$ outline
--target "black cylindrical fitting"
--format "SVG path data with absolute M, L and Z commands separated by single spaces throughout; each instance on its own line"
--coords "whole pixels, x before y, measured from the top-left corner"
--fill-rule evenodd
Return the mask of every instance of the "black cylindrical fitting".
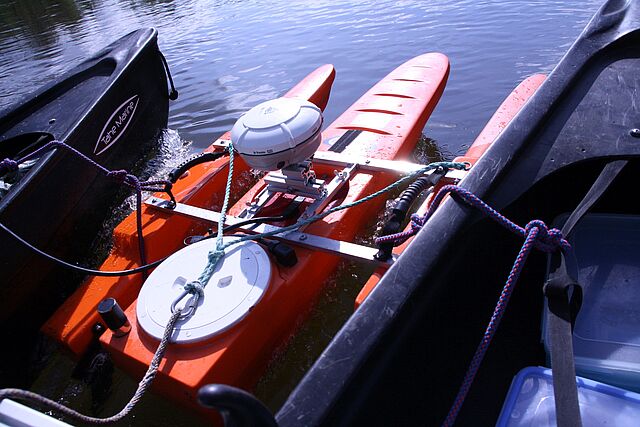
M 195 155 L 186 160 L 182 163 L 169 172 L 168 178 L 171 183 L 176 183 L 179 178 L 187 171 L 191 168 L 195 166 L 203 163 L 210 162 L 216 160 L 221 157 L 228 153 L 225 151 L 220 151 L 218 152 L 206 152 Z
M 400 231 L 407 214 L 418 197 L 422 192 L 434 186 L 446 172 L 446 170 L 435 170 L 432 174 L 418 178 L 406 188 L 396 200 L 395 205 L 390 215 L 381 232 L 382 236 L 394 234 Z M 383 242 L 378 244 L 379 251 L 375 256 L 376 259 L 383 261 L 387 260 L 391 258 L 394 245 L 394 241 Z
M 109 329 L 112 330 L 115 336 L 123 336 L 130 332 L 131 327 L 125 313 L 114 298 L 108 298 L 101 301 L 98 306 L 98 312 L 104 322 Z
M 277 427 L 277 424 L 273 416 L 266 406 L 253 395 L 243 390 L 228 385 L 218 384 L 211 384 L 203 386 L 199 389 L 197 397 L 199 403 L 205 407 L 218 410 L 222 416 L 225 427 Z
M 410 209 L 413 203 L 422 192 L 433 185 L 431 182 L 430 177 L 420 177 L 406 188 L 397 199 L 393 211 L 397 215 L 400 217 L 398 219 L 401 223 L 405 218 L 407 213 Z

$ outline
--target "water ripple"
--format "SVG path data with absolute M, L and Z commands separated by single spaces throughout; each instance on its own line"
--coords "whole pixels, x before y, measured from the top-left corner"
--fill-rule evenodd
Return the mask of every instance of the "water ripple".
M 35 0 L 10 0 L 0 6 L 0 108 L 8 106 L 119 36 L 137 27 L 156 26 L 160 33 L 160 46 L 168 58 L 182 97 L 172 105 L 170 123 L 189 139 L 193 139 L 195 149 L 205 147 L 213 137 L 225 131 L 237 116 L 257 102 L 279 95 L 317 66 L 327 63 L 335 64 L 338 74 L 327 115 L 328 122 L 395 66 L 413 56 L 430 51 L 442 51 L 450 57 L 452 70 L 447 90 L 433 118 L 435 122 L 456 124 L 454 128 L 426 127 L 431 136 L 454 147 L 470 142 L 502 98 L 524 77 L 537 72 L 548 72 L 561 56 L 601 1 L 528 0 L 480 1 L 465 0 L 457 2 L 438 0 L 423 2 L 383 0 L 351 1 L 261 0 L 245 1 L 218 0 L 160 1 L 126 0 L 61 2 L 53 4 Z

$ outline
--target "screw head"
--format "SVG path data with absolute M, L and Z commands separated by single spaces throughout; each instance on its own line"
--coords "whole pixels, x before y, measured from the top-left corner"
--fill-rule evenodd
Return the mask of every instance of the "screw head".
M 302 234 L 299 236 L 299 240 L 302 241 L 306 240 L 307 238 L 308 237 L 304 234 Z
M 632 137 L 639 138 L 640 138 L 640 129 L 636 128 L 634 128 L 630 130 L 629 133 Z

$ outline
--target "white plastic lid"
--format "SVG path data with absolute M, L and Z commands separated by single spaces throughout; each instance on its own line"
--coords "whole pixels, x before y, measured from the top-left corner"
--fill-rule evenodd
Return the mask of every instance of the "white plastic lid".
M 5 427 L 23 427 L 27 426 L 50 427 L 71 427 L 71 425 L 63 422 L 52 417 L 21 404 L 5 398 L 0 403 L 0 426 Z
M 231 327 L 242 319 L 259 301 L 268 287 L 271 275 L 271 264 L 268 255 L 260 245 L 254 242 L 243 242 L 227 249 L 224 258 L 220 260 L 208 284 L 204 288 L 204 295 L 200 300 L 194 315 L 177 323 L 174 341 L 178 343 L 191 343 L 205 340 Z M 209 251 L 215 246 L 214 240 L 205 240 L 193 244 L 173 254 L 153 271 L 143 285 L 138 298 L 136 310 L 138 323 L 146 333 L 160 341 L 171 314 L 171 303 L 184 292 L 184 284 L 198 278 L 207 263 Z M 177 306 L 182 308 L 189 297 L 185 297 Z
M 319 134 L 322 124 L 322 114 L 320 108 L 308 101 L 295 98 L 279 98 L 264 102 L 254 107 L 237 120 L 231 131 L 231 138 L 235 148 L 250 166 L 255 168 L 273 170 L 280 169 L 289 164 L 306 160 L 309 154 L 315 152 L 320 142 Z M 304 150 L 300 150 L 304 144 L 314 146 Z M 294 151 L 301 154 L 291 156 Z

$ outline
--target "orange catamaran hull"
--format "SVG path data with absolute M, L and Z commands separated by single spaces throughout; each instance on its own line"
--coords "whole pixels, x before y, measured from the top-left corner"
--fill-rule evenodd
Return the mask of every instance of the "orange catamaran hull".
M 93 339 L 92 327 L 101 321 L 95 307 L 106 297 L 114 297 L 124 308 L 133 303 L 143 282 L 141 275 L 118 278 L 100 277 L 92 278 L 83 284 L 49 320 L 43 327 L 44 332 L 63 344 L 74 356 L 79 357 L 86 351 Z M 182 248 L 184 236 L 203 233 L 211 224 L 196 223 L 183 217 L 164 214 L 143 205 L 143 230 L 148 259 L 160 259 Z M 220 209 L 222 201 L 228 169 L 228 158 L 224 157 L 213 162 L 197 165 L 179 179 L 174 186 L 174 193 L 178 201 L 203 208 Z M 114 229 L 114 250 L 101 267 L 105 270 L 122 270 L 134 268 L 139 262 L 138 256 L 135 215 L 132 214 Z M 326 65 L 315 70 L 283 96 L 307 99 L 322 108 L 326 106 L 335 74 L 334 66 Z M 241 158 L 236 157 L 234 167 L 236 176 L 244 177 L 248 174 L 249 168 Z M 213 145 L 204 151 L 212 152 L 221 149 Z M 220 139 L 230 141 L 230 133 L 226 132 Z M 234 188 L 236 199 L 240 189 Z
M 290 268 L 271 262 L 271 282 L 262 298 L 238 324 L 202 342 L 169 346 L 155 383 L 156 391 L 188 406 L 196 407 L 195 394 L 201 386 L 215 381 L 250 389 L 263 373 L 275 350 L 287 341 L 312 307 L 327 279 L 334 271 L 339 261 L 338 256 L 296 247 L 297 263 Z M 403 160 L 413 151 L 428 118 L 435 107 L 444 89 L 449 70 L 448 60 L 443 54 L 430 53 L 415 58 L 400 66 L 377 84 L 324 131 L 321 151 L 330 150 L 344 155 L 386 160 Z M 106 297 L 114 297 L 123 307 L 133 326 L 128 334 L 118 337 L 107 331 L 99 340 L 111 354 L 115 363 L 136 377 L 143 375 L 159 342 L 147 335 L 136 321 L 136 298 L 143 280 L 138 276 L 121 278 L 95 278 L 88 280 L 46 324 L 43 330 L 67 347 L 76 356 L 82 355 L 93 339 L 92 327 L 101 321 L 96 312 L 97 304 Z M 147 250 L 150 259 L 158 259 L 181 249 L 186 236 L 205 232 L 213 224 L 145 207 L 143 219 Z M 220 209 L 228 167 L 227 159 L 220 160 L 194 168 L 175 185 L 176 197 L 179 203 L 215 210 Z M 334 213 L 306 227 L 305 233 L 343 241 L 352 241 L 371 219 L 371 213 L 383 208 L 383 197 L 362 205 Z M 326 207 L 352 202 L 376 191 L 393 182 L 395 177 L 387 172 L 355 171 Z M 102 266 L 104 270 L 131 268 L 137 264 L 135 217 L 131 216 L 115 229 L 115 250 Z M 317 70 L 284 96 L 307 98 L 322 108 L 326 105 L 334 75 L 333 66 L 324 66 Z M 266 185 L 262 179 L 243 195 L 243 176 L 249 169 L 241 159 L 236 159 L 235 168 L 232 193 L 237 201 L 228 212 L 237 217 Z M 281 193 L 259 213 L 265 215 L 292 201 Z M 321 179 L 333 178 L 333 169 L 325 165 L 316 165 L 315 171 Z M 216 150 L 220 144 L 214 144 L 209 150 Z
M 545 80 L 546 74 L 536 74 L 527 78 L 518 85 L 502 103 L 464 155 L 454 159 L 455 162 L 468 162 L 472 167 L 491 146 L 497 137 Z M 386 268 L 381 267 L 374 272 L 357 296 L 355 302 L 356 310 L 376 286 L 386 271 Z M 418 215 L 424 215 L 429 207 L 433 197 L 443 185 L 447 184 L 448 180 L 442 180 L 437 184 L 429 197 L 417 210 Z M 413 239 L 409 239 L 393 249 L 393 254 L 399 257 Z M 409 224 L 405 230 L 410 230 Z

